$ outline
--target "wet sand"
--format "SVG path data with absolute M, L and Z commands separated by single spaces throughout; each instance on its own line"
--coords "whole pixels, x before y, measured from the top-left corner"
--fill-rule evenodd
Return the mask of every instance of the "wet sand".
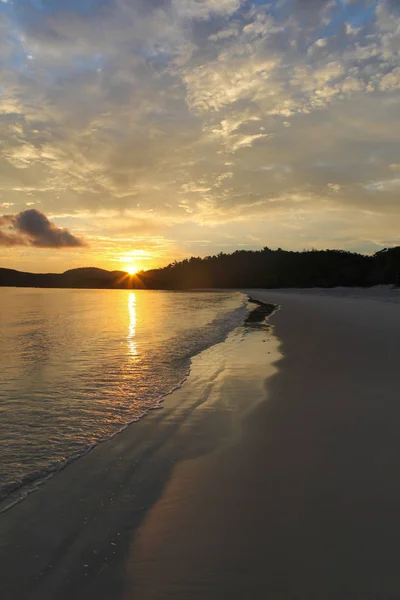
M 92 598 L 134 600 L 194 599 L 353 600 L 382 600 L 400 598 L 400 572 L 398 568 L 398 542 L 400 538 L 400 407 L 398 389 L 400 357 L 400 306 L 372 299 L 321 296 L 310 293 L 250 291 L 254 298 L 281 305 L 270 319 L 274 332 L 255 331 L 238 343 L 220 345 L 199 356 L 187 384 L 167 401 L 165 408 L 134 426 L 71 466 L 0 519 L 2 585 L 5 599 Z
M 181 388 L 166 398 L 162 410 L 156 410 L 112 439 L 100 445 L 87 455 L 67 467 L 19 504 L 0 515 L 0 597 L 9 600 L 60 600 L 74 598 L 118 599 L 136 591 L 136 584 L 131 584 L 130 572 L 131 547 L 149 513 L 162 497 L 172 475 L 181 463 L 194 464 L 203 456 L 211 456 L 240 437 L 243 416 L 265 398 L 264 378 L 274 372 L 272 355 L 277 344 L 256 322 L 233 332 L 225 342 L 216 345 L 194 357 L 189 378 Z M 264 339 L 269 339 L 269 350 Z
M 400 572 L 398 568 L 398 544 L 400 537 L 400 406 L 397 388 L 400 353 L 400 311 L 398 306 L 371 300 L 322 297 L 309 294 L 261 292 L 251 291 L 253 297 L 279 304 L 282 308 L 271 319 L 283 353 L 277 374 L 266 382 L 266 400 L 244 419 L 243 436 L 228 449 L 190 463 L 181 463 L 170 479 L 162 498 L 148 515 L 131 547 L 126 572 L 134 593 L 127 589 L 124 599 L 176 598 L 318 600 L 390 599 L 400 597 Z

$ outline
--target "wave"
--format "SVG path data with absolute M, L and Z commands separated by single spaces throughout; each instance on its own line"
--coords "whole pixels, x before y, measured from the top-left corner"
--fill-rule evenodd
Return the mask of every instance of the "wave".
M 192 358 L 208 348 L 224 341 L 230 333 L 243 324 L 249 312 L 247 297 L 243 295 L 241 305 L 229 312 L 221 312 L 205 326 L 201 328 L 188 328 L 185 336 L 178 335 L 168 340 L 168 356 L 166 365 L 168 369 L 172 368 L 177 380 L 161 393 L 155 387 L 153 396 L 142 403 L 140 413 L 128 419 L 123 423 L 116 423 L 116 429 L 103 437 L 82 447 L 65 459 L 54 462 L 43 469 L 33 472 L 21 477 L 18 481 L 5 486 L 0 491 L 0 513 L 5 512 L 20 502 L 46 482 L 69 465 L 87 454 L 97 446 L 119 434 L 131 425 L 146 416 L 150 411 L 160 409 L 166 397 L 182 387 L 190 373 Z

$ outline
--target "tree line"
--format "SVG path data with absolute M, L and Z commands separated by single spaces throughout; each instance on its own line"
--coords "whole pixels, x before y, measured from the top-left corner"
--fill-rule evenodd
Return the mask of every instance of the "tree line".
M 340 250 L 324 250 L 290 251 L 280 249 L 274 250 L 266 247 L 258 251 L 238 250 L 230 254 L 221 253 L 203 258 L 193 257 L 180 261 L 175 261 L 163 268 L 139 272 L 135 277 L 121 271 L 110 271 L 94 268 L 85 268 L 73 269 L 61 274 L 38 274 L 22 272 L 10 269 L 0 268 L 0 286 L 77 288 L 170 289 L 215 288 L 267 288 L 361 286 L 371 286 L 381 284 L 391 284 L 400 285 L 400 247 L 386 248 L 371 256 Z
M 238 250 L 230 254 L 221 253 L 203 258 L 196 257 L 174 262 L 163 268 L 142 273 L 144 286 L 174 289 L 203 288 L 264 288 L 309 287 L 360 286 L 369 286 L 381 284 L 400 284 L 400 247 L 386 248 L 370 256 L 342 250 L 323 250 L 289 251 L 281 249 L 274 250 L 266 247 L 258 251 Z

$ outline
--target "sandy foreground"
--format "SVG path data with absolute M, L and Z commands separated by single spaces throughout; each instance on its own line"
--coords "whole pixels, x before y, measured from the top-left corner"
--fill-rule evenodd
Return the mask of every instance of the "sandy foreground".
M 250 291 L 252 297 L 281 306 L 269 320 L 273 330 L 256 330 L 234 335 L 195 358 L 191 374 L 184 386 L 166 400 L 165 406 L 82 458 L 0 517 L 0 589 L 5 599 L 118 599 L 129 600 L 200 599 L 343 600 L 400 598 L 399 540 L 400 536 L 400 395 L 398 391 L 400 364 L 400 308 L 396 296 L 389 293 L 348 297 L 345 293 Z

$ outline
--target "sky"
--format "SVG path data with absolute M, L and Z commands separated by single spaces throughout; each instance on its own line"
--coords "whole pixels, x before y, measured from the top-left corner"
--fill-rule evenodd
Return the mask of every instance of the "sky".
M 108 269 L 148 269 L 193 255 L 202 256 L 239 249 L 282 248 L 288 249 L 337 248 L 369 253 L 400 243 L 400 1 L 311 0 L 0 0 L 0 266 L 35 272 L 59 272 L 79 266 L 96 266 Z

